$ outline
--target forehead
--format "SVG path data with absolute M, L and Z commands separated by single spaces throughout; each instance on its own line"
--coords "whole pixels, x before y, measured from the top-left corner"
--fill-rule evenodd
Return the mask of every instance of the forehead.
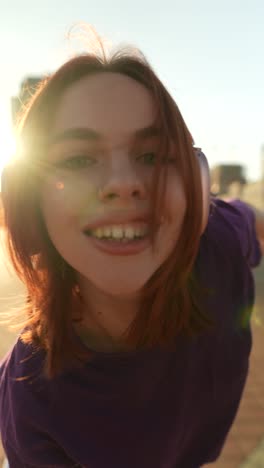
M 150 91 L 141 84 L 131 78 L 118 73 L 103 72 L 95 74 L 91 76 L 83 78 L 66 89 L 61 98 L 56 112 L 53 124 L 53 128 L 56 133 L 65 130 L 75 128 L 90 128 L 103 135 L 107 138 L 111 138 L 123 136 L 125 137 L 139 129 L 145 127 L 152 125 L 155 119 L 155 110 L 154 101 Z

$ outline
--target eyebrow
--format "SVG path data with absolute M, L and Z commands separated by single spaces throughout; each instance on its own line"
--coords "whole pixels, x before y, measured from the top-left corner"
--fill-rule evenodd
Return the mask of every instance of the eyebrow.
M 83 140 L 95 142 L 104 140 L 104 138 L 102 134 L 90 128 L 70 128 L 72 129 L 67 129 L 61 132 L 56 134 L 50 138 L 48 142 L 49 146 L 60 143 L 65 141 L 74 140 Z M 143 140 L 150 137 L 155 137 L 160 135 L 160 129 L 154 125 L 149 125 L 151 126 L 144 127 L 135 131 L 132 135 L 132 139 L 138 140 Z

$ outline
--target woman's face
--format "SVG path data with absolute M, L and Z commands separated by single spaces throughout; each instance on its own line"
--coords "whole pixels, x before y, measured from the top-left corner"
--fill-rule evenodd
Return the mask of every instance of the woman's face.
M 130 78 L 117 73 L 105 72 L 86 77 L 70 86 L 64 93 L 60 101 L 54 118 L 47 157 L 50 169 L 43 179 L 41 190 L 41 208 L 50 238 L 59 253 L 73 268 L 81 283 L 90 286 L 94 286 L 105 293 L 121 297 L 132 297 L 139 292 L 144 285 L 170 254 L 175 246 L 180 233 L 186 209 L 186 203 L 181 180 L 173 161 L 169 162 L 168 178 L 163 210 L 160 214 L 160 222 L 153 248 L 149 236 L 149 221 L 151 206 L 151 186 L 159 137 L 154 125 L 155 112 L 153 99 L 150 93 L 144 86 Z

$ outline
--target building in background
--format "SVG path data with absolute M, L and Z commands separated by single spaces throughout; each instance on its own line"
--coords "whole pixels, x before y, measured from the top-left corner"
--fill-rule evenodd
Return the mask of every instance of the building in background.
M 243 165 L 237 164 L 220 164 L 211 168 L 211 192 L 215 195 L 222 195 L 227 194 L 231 191 L 236 192 L 236 196 L 241 197 L 243 192 L 244 187 L 246 184 L 245 170 Z
M 243 166 L 237 165 L 219 165 L 212 168 L 211 173 L 211 192 L 221 198 L 240 198 L 244 201 L 264 211 L 264 143 L 260 149 L 260 160 L 262 169 L 258 181 L 247 183 Z

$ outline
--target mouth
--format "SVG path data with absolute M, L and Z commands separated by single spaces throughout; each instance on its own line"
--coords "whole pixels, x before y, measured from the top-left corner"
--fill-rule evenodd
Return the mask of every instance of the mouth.
M 110 255 L 134 255 L 141 252 L 151 245 L 149 224 L 141 222 L 135 223 L 130 223 L 122 224 L 101 226 L 94 229 L 86 229 L 83 231 L 85 235 L 93 244 L 96 248 Z
M 139 240 L 145 238 L 149 235 L 149 227 L 147 223 L 141 223 L 122 224 L 112 225 L 108 225 L 100 227 L 93 229 L 85 229 L 83 233 L 89 237 L 105 241 L 113 242 L 126 243 Z

